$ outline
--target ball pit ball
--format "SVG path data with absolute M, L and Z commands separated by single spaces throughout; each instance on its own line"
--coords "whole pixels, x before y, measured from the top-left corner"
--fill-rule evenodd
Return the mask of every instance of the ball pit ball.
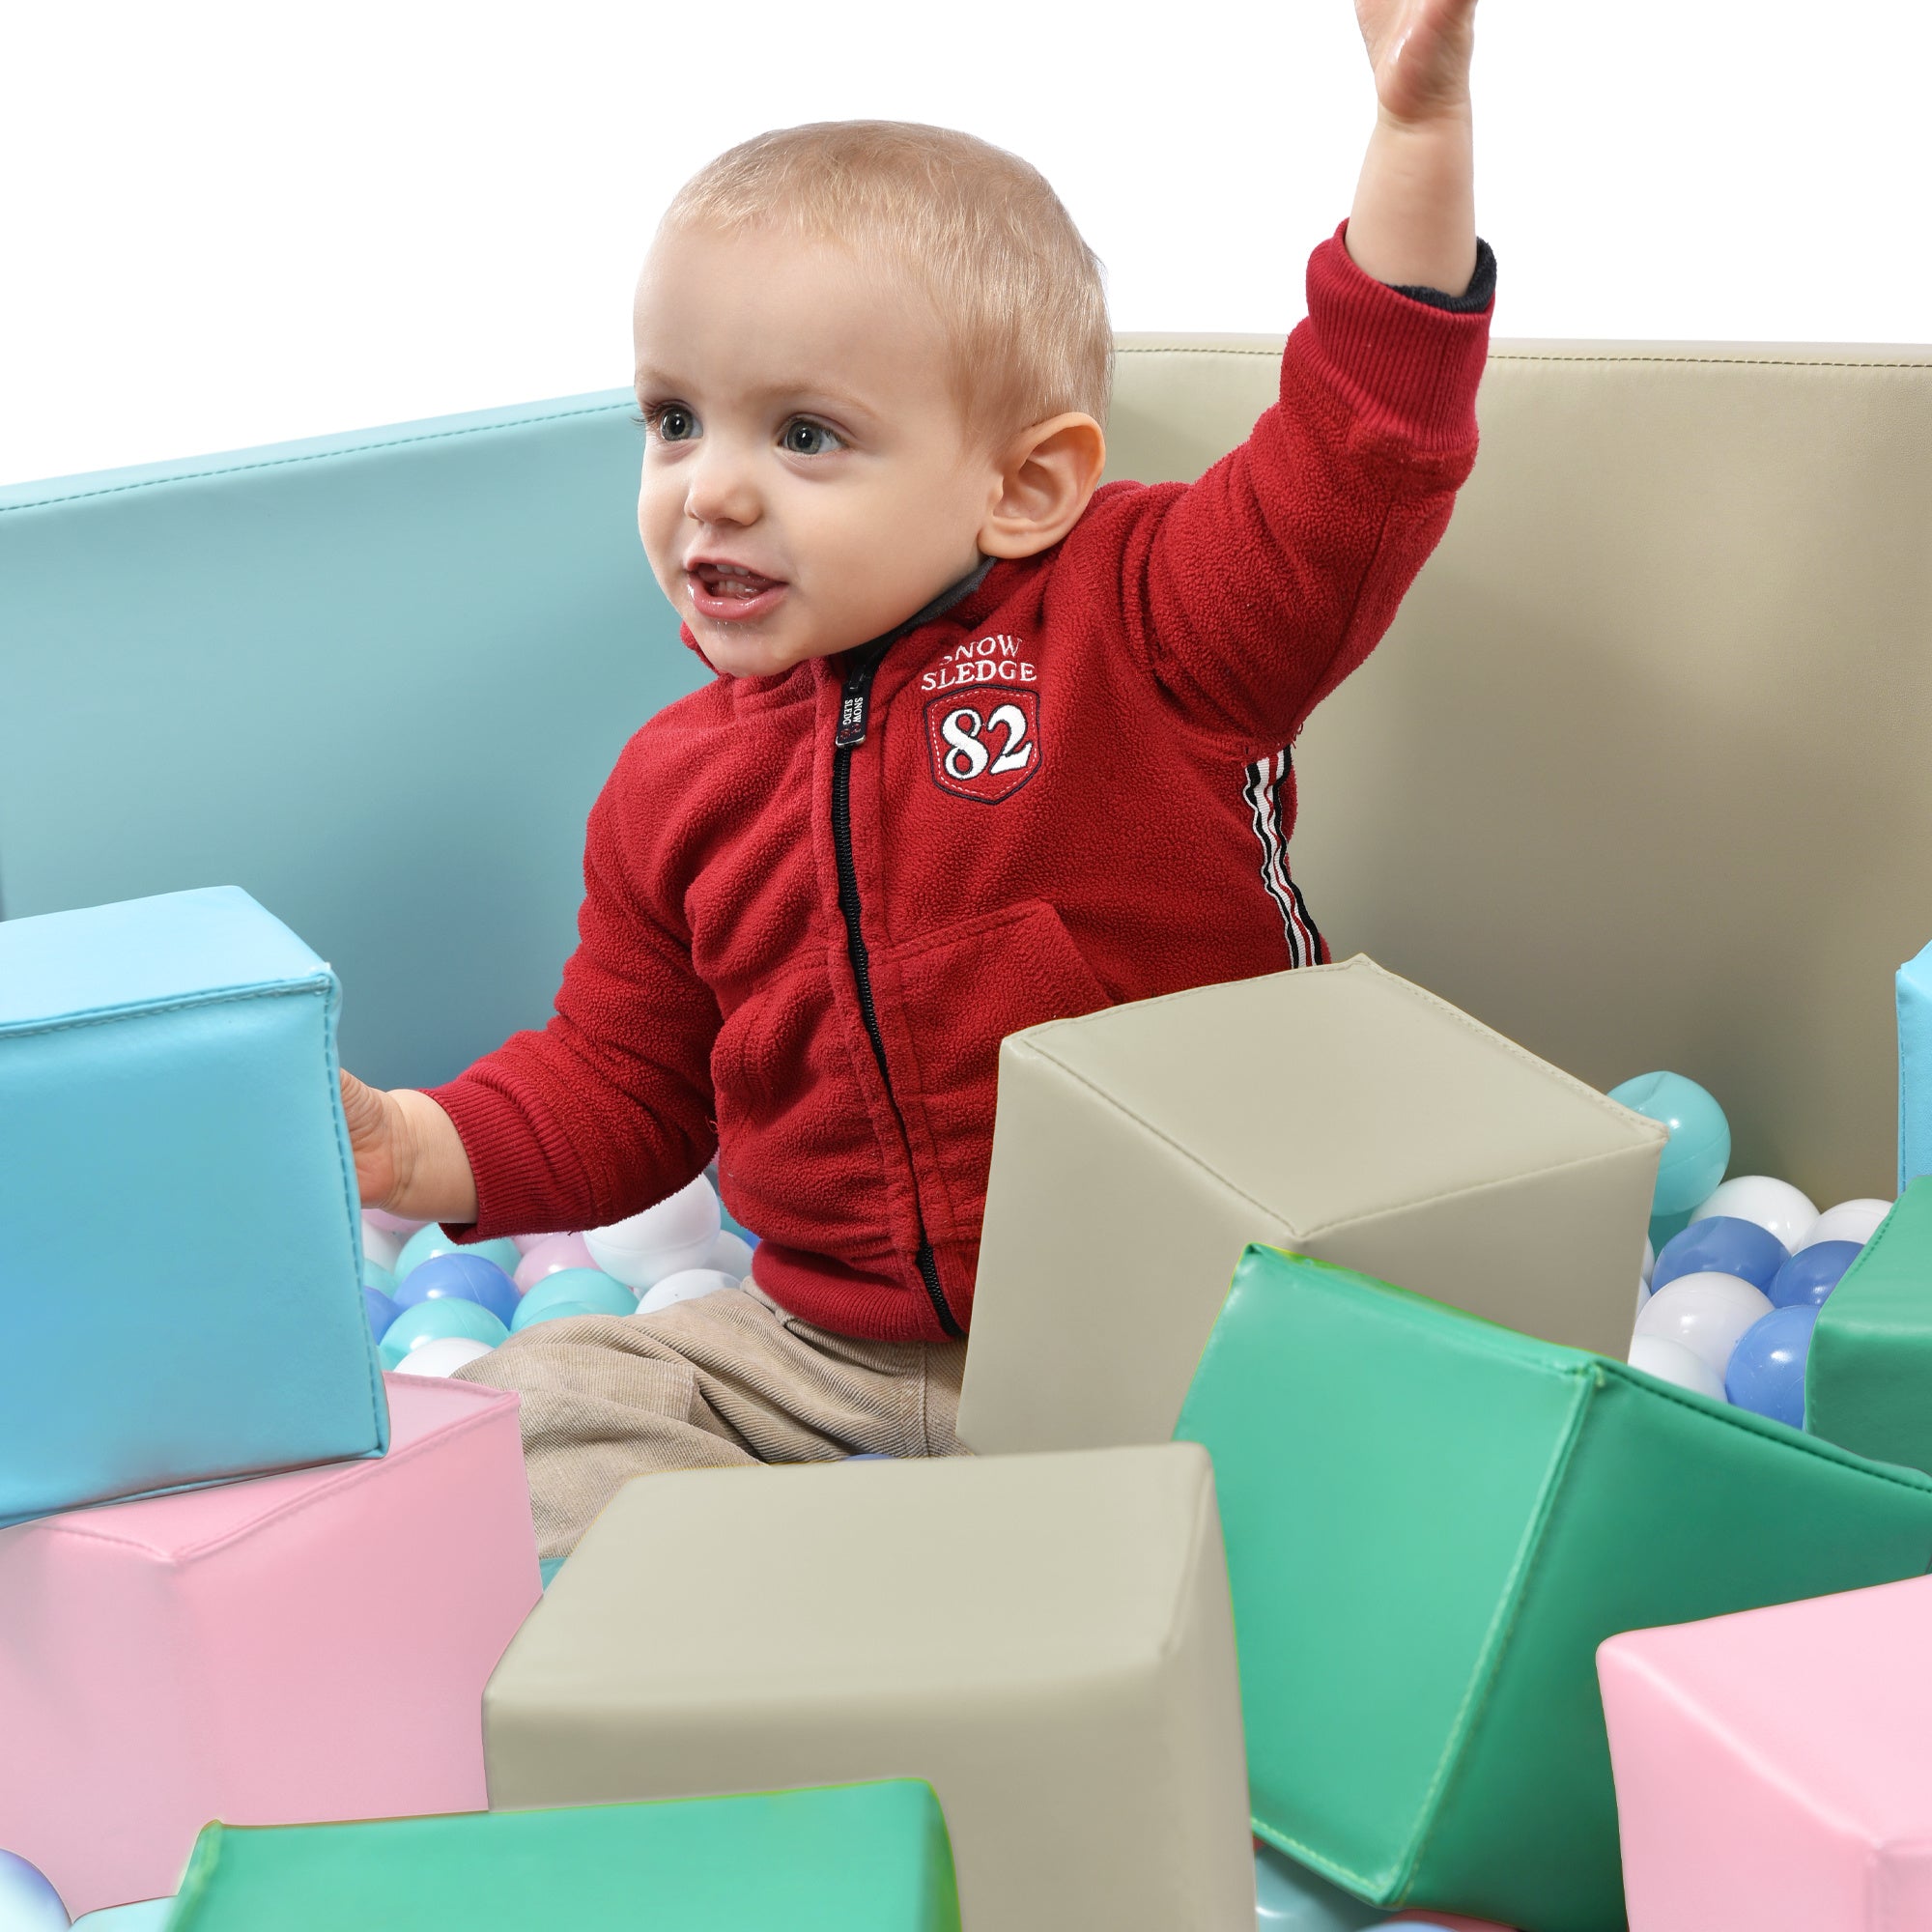
M 1736 1406 L 1801 1430 L 1804 1426 L 1805 1366 L 1819 1309 L 1815 1305 L 1802 1304 L 1776 1308 L 1746 1332 L 1732 1352 L 1725 1376 L 1725 1392 Z
M 380 1290 L 365 1286 L 363 1292 L 364 1306 L 372 1335 L 380 1342 L 402 1312 L 398 1303 L 388 1294 Z
M 1693 1211 L 1691 1223 L 1714 1216 L 1733 1216 L 1758 1224 L 1793 1251 L 1804 1245 L 1819 1216 L 1814 1204 L 1800 1190 L 1786 1181 L 1766 1176 L 1741 1176 L 1720 1183 Z
M 1895 1204 L 1874 1198 L 1861 1198 L 1837 1204 L 1823 1211 L 1803 1245 L 1806 1247 L 1829 1241 L 1850 1241 L 1861 1245 L 1870 1238 Z
M 375 1289 L 393 1299 L 397 1286 L 396 1278 L 388 1268 L 382 1266 L 365 1257 L 362 1270 L 361 1285 L 366 1289 Z
M 734 1290 L 740 1285 L 738 1280 L 716 1268 L 696 1268 L 683 1270 L 665 1277 L 638 1297 L 636 1313 L 652 1314 L 680 1302 L 698 1298 L 725 1290 Z
M 1822 1306 L 1861 1250 L 1861 1243 L 1848 1240 L 1830 1240 L 1805 1245 L 1782 1267 L 1766 1292 L 1775 1306 Z
M 1662 1071 L 1641 1074 L 1610 1090 L 1608 1098 L 1664 1125 L 1670 1137 L 1661 1154 L 1652 1213 L 1665 1216 L 1693 1207 L 1711 1193 L 1722 1179 L 1732 1151 L 1730 1127 L 1720 1106 L 1706 1089 L 1679 1073 Z
M 420 1229 L 429 1224 L 422 1220 L 399 1215 L 379 1208 L 369 1207 L 362 1209 L 364 1220 L 406 1240 Z
M 418 1264 L 401 1281 L 393 1296 L 399 1306 L 406 1309 L 435 1299 L 451 1297 L 468 1300 L 485 1308 L 507 1325 L 518 1308 L 518 1293 L 509 1276 L 496 1263 L 469 1252 L 452 1252 L 432 1257 Z
M 511 1331 L 520 1332 L 536 1321 L 549 1319 L 549 1312 L 559 1305 L 571 1305 L 582 1311 L 626 1316 L 636 1312 L 637 1299 L 621 1283 L 596 1269 L 566 1269 L 550 1274 L 525 1293 L 512 1317 Z
M 1791 1256 L 1783 1243 L 1757 1223 L 1729 1215 L 1716 1215 L 1697 1220 L 1673 1238 L 1657 1258 L 1650 1283 L 1654 1291 L 1684 1275 L 1701 1272 L 1733 1274 L 1765 1292 Z
M 561 1269 L 595 1269 L 596 1264 L 581 1233 L 549 1235 L 526 1250 L 514 1275 L 515 1283 L 520 1292 L 526 1292 L 546 1276 Z
M 1662 1336 L 1639 1334 L 1634 1338 L 1629 1354 L 1630 1365 L 1662 1380 L 1719 1401 L 1726 1400 L 1723 1380 L 1708 1363 L 1680 1343 Z
M 365 1260 L 392 1272 L 407 1237 L 374 1221 L 366 1210 L 361 1219 L 362 1246 Z
M 583 1238 L 598 1267 L 639 1293 L 668 1275 L 703 1265 L 723 1227 L 720 1199 L 703 1175 L 652 1208 L 619 1222 L 584 1232 Z
M 409 1237 L 398 1257 L 393 1270 L 399 1282 L 406 1281 L 414 1268 L 427 1261 L 443 1254 L 460 1254 L 477 1257 L 497 1264 L 506 1275 L 512 1274 L 522 1259 L 513 1241 L 505 1238 L 462 1245 L 444 1235 L 438 1224 L 430 1223 L 419 1229 Z
M 1656 1258 L 1656 1252 L 1648 1236 L 1645 1241 L 1641 1274 L 1642 1283 L 1647 1287 L 1652 1284 Z
M 424 1343 L 400 1359 L 394 1373 L 418 1376 L 447 1378 L 457 1369 L 493 1352 L 489 1343 L 468 1337 L 446 1336 Z
M 753 1251 L 751 1245 L 727 1227 L 721 1232 L 704 1264 L 729 1276 L 735 1281 L 741 1282 L 752 1273 Z
M 526 1255 L 534 1247 L 555 1236 L 550 1232 L 543 1233 L 515 1235 L 509 1237 L 521 1255 Z
M 66 1932 L 71 1922 L 65 1906 L 53 1885 L 32 1862 L 15 1853 L 0 1850 L 0 1932 Z
M 1257 1843 L 1254 1859 L 1257 1932 L 1359 1932 L 1381 1921 L 1381 1912 L 1353 1898 L 1312 1871 L 1270 1847 Z
M 449 1336 L 462 1336 L 495 1346 L 506 1339 L 509 1331 L 498 1318 L 475 1302 L 452 1297 L 439 1297 L 403 1310 L 382 1339 L 379 1350 L 384 1369 L 394 1370 L 403 1357 L 429 1341 Z
M 614 1311 L 592 1307 L 584 1303 L 566 1300 L 543 1304 L 521 1324 L 521 1329 L 554 1321 L 588 1316 L 609 1315 Z
M 1635 1336 L 1659 1336 L 1680 1344 L 1701 1358 L 1716 1375 L 1722 1378 L 1731 1351 L 1745 1332 L 1771 1311 L 1772 1304 L 1762 1291 L 1737 1277 L 1713 1271 L 1685 1275 L 1655 1291 L 1635 1320 Z

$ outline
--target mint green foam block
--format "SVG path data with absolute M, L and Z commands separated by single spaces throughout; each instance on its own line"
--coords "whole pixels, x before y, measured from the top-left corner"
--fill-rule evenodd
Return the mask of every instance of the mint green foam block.
M 960 1932 L 949 1834 L 936 1797 L 923 1781 L 896 1780 L 746 1796 L 316 1825 L 246 1828 L 211 1824 L 199 1834 L 167 1932 Z
M 1209 1449 L 1228 1552 L 1255 1831 L 1263 1839 L 1375 1905 L 1461 1913 L 1540 1932 L 1624 1932 L 1616 1797 L 1595 1667 L 1596 1647 L 1612 1634 L 1924 1575 L 1932 1554 L 1932 1478 L 1868 1462 L 1791 1429 L 1667 1385 L 1612 1359 L 1533 1339 L 1331 1264 L 1250 1246 L 1198 1367 L 1176 1434 Z

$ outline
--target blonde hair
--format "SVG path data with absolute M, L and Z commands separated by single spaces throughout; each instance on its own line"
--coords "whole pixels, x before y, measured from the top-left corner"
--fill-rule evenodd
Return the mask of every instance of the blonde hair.
M 758 135 L 717 157 L 684 185 L 666 212 L 664 224 L 726 232 L 760 225 L 852 245 L 883 247 L 912 272 L 929 295 L 952 344 L 954 387 L 970 428 L 1001 436 L 1065 412 L 1082 411 L 1104 422 L 1112 384 L 1112 343 L 1100 266 L 1043 175 L 1020 157 L 964 132 L 913 123 L 857 121 L 811 124 Z

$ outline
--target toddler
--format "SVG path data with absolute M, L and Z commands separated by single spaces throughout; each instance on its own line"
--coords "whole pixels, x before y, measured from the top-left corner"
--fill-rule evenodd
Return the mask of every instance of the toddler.
M 1441 531 L 1471 459 L 1494 264 L 1474 234 L 1467 82 L 1474 0 L 1356 0 L 1381 106 L 1350 218 L 1309 263 L 1309 314 L 1287 344 L 1278 397 L 1242 445 L 1191 485 L 1099 485 L 1112 347 L 1097 264 L 1043 179 L 1017 158 L 963 134 L 891 122 L 808 126 L 755 138 L 706 167 L 672 202 L 643 268 L 635 303 L 636 381 L 644 432 L 639 528 L 657 579 L 715 677 L 634 735 L 589 816 L 579 939 L 550 1019 L 427 1094 L 343 1084 L 363 1202 L 485 1236 L 617 1221 L 687 1185 L 716 1153 L 726 1206 L 763 1237 L 747 1284 L 646 1317 L 586 1317 L 535 1325 L 461 1373 L 519 1392 L 541 1549 L 563 1555 L 624 1479 L 674 1466 L 949 1452 L 971 1312 L 1002 1037 L 1045 1020 L 1326 957 L 1286 857 L 1295 810 L 1291 747 L 1311 708 L 1370 651 Z

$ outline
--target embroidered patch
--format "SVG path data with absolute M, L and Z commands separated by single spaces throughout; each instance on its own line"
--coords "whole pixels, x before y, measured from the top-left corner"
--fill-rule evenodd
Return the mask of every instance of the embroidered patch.
M 1039 765 L 1038 690 L 995 687 L 965 692 L 948 691 L 928 700 L 925 711 L 928 747 L 934 781 L 943 789 L 964 798 L 994 804 L 1008 798 L 1029 781 Z

